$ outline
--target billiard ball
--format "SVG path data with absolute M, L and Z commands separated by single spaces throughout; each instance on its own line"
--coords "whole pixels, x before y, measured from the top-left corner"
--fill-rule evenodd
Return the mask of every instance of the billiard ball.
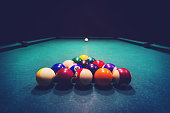
M 86 86 L 90 84 L 91 84 L 93 76 L 90 70 L 89 70 L 85 68 L 82 68 L 78 70 L 77 71 L 75 75 L 76 79 L 76 84 L 80 86 Z
M 88 42 L 88 38 L 85 38 L 84 41 L 87 42 Z
M 74 76 L 74 73 L 68 68 L 64 68 L 60 69 L 57 73 L 56 77 L 58 78 L 58 82 L 61 86 L 62 85 L 66 86 L 72 84 L 72 80 Z
M 77 63 L 82 60 L 82 59 L 78 57 L 74 57 L 72 60 L 76 63 Z
M 65 67 L 63 64 L 59 63 L 55 64 L 50 68 L 55 72 L 55 73 L 62 68 L 66 68 Z
M 85 59 L 91 63 L 92 63 L 97 60 L 94 59 L 96 58 L 91 57 L 88 57 L 88 59 Z
M 89 64 L 85 67 L 88 69 L 92 72 L 93 76 L 93 80 L 92 80 L 94 83 L 94 76 L 95 72 L 100 68 L 96 65 L 94 64 Z
M 64 66 L 67 67 L 71 67 L 74 63 L 75 65 L 75 62 L 71 60 L 65 60 L 63 63 Z
M 87 67 L 86 68 L 90 70 L 94 76 L 95 72 L 100 68 L 95 64 L 89 64 L 85 66 Z
M 112 77 L 113 79 L 112 73 L 109 69 L 105 68 L 100 68 L 95 72 L 94 77 L 95 81 L 97 85 L 103 87 L 108 86 L 112 81 Z
M 75 75 L 75 72 L 81 68 L 84 68 L 82 66 L 78 64 L 75 64 L 69 69 L 72 70 L 72 71 Z
M 39 70 L 36 75 L 36 80 L 40 87 L 41 86 L 48 86 L 52 84 L 55 76 L 55 72 L 50 68 L 43 68 Z
M 110 63 L 108 63 L 104 65 L 103 68 L 107 68 L 108 69 L 112 72 L 117 69 L 115 65 Z
M 127 85 L 131 82 L 131 78 L 132 78 L 131 74 L 127 69 L 123 68 L 118 68 L 117 70 L 113 71 L 113 83 L 116 85 L 124 85 L 122 84 Z
M 104 62 L 100 60 L 97 60 L 92 63 L 95 64 L 100 68 L 101 68 L 106 64 Z
M 86 66 L 87 64 L 88 66 L 89 62 L 85 60 L 81 60 L 83 61 L 79 61 L 78 64 L 82 66 L 84 69 Z
M 82 55 L 78 57 L 81 58 L 83 60 L 85 60 L 89 57 L 86 55 Z

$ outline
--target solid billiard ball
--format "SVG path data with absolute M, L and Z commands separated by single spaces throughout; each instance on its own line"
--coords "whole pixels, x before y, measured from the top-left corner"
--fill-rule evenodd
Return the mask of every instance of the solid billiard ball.
M 63 63 L 64 66 L 67 67 L 71 67 L 74 63 L 75 65 L 75 62 L 71 60 L 65 60 Z
M 59 63 L 55 64 L 50 68 L 55 72 L 55 73 L 62 68 L 66 68 L 65 67 L 63 64 Z
M 112 81 L 112 77 L 113 79 L 112 73 L 109 69 L 105 68 L 100 68 L 95 72 L 94 77 L 95 81 L 97 85 L 103 87 L 108 86 Z
M 84 69 L 86 66 L 87 64 L 88 66 L 89 62 L 85 60 L 81 60 L 83 61 L 79 61 L 78 64 L 82 66 Z
M 36 75 L 36 79 L 37 83 L 41 86 L 48 86 L 52 84 L 55 76 L 55 72 L 50 68 L 43 68 L 39 70 Z
M 68 68 L 64 68 L 60 69 L 57 73 L 56 76 L 58 79 L 58 83 L 61 85 L 65 85 L 66 86 L 71 84 L 72 82 L 73 76 L 74 78 L 74 73 Z
M 81 58 L 83 60 L 85 60 L 89 57 L 86 55 L 82 55 L 78 57 Z
M 127 69 L 123 68 L 119 68 L 113 72 L 113 83 L 116 85 L 124 85 L 122 84 L 127 85 L 131 82 L 132 75 L 131 77 L 131 74 Z
M 93 76 L 90 70 L 89 70 L 85 68 L 82 68 L 78 70 L 77 71 L 75 75 L 76 79 L 76 84 L 80 86 L 86 86 L 90 84 L 91 84 Z
M 96 58 L 91 57 L 88 57 L 88 59 L 85 59 L 91 63 L 92 63 L 97 60 L 94 59 Z
M 75 74 L 75 72 L 81 68 L 84 68 L 82 66 L 78 64 L 74 64 L 70 69 L 71 69 L 74 74 Z
M 85 38 L 84 41 L 87 42 L 88 42 L 88 38 Z
M 106 64 L 104 62 L 100 60 L 97 60 L 92 63 L 95 64 L 100 68 L 101 68 Z
M 103 68 L 107 68 L 108 69 L 112 72 L 117 69 L 115 65 L 110 63 L 108 63 L 104 65 Z
M 82 59 L 78 57 L 74 57 L 72 60 L 76 63 L 77 63 L 82 60 Z

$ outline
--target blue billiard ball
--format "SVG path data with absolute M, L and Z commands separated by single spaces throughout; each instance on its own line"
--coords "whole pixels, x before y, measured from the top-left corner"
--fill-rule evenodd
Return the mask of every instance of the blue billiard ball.
M 50 68 L 55 72 L 55 73 L 59 70 L 63 68 L 65 68 L 65 66 L 63 64 L 59 63 L 55 64 Z
M 78 64 L 75 64 L 69 69 L 72 70 L 72 71 L 75 75 L 75 72 L 81 68 L 84 68 L 82 66 Z

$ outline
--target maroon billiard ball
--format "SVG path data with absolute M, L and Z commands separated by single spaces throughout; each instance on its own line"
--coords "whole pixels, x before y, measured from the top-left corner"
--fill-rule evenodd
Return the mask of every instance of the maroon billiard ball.
M 117 70 L 113 71 L 113 83 L 116 85 L 123 85 L 123 84 L 127 85 L 131 82 L 131 78 L 132 78 L 131 74 L 127 69 L 123 68 L 118 68 Z
M 58 80 L 57 80 L 59 84 L 64 85 L 68 85 L 72 84 L 72 80 L 74 76 L 74 73 L 68 68 L 64 68 L 60 69 L 57 73 L 56 76 Z

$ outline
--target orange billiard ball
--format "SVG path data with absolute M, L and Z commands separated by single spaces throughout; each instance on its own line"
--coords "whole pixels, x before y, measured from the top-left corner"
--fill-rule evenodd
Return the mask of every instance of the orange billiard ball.
M 98 86 L 102 86 L 103 87 L 108 86 L 112 81 L 113 76 L 111 71 L 109 69 L 105 68 L 100 68 L 95 72 L 94 77 L 95 81 Z

